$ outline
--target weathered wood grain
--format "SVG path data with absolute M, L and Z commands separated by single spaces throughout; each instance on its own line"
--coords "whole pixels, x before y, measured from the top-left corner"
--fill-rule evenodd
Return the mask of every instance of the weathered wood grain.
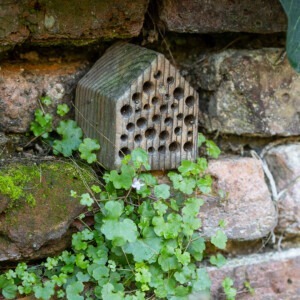
M 101 149 L 98 155 L 100 162 L 110 169 L 119 167 L 123 156 L 139 146 L 149 152 L 151 168 L 155 170 L 163 170 L 177 168 L 183 159 L 195 160 L 197 147 L 198 96 L 196 92 L 162 54 L 134 45 L 121 43 L 113 46 L 99 59 L 93 67 L 79 82 L 76 94 L 76 120 L 83 129 L 86 136 L 98 139 L 101 145 Z

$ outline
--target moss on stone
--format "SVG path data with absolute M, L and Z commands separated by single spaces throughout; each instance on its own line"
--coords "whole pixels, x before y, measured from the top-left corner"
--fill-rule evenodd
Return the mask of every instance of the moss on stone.
M 65 191 L 64 187 L 74 184 L 77 180 L 82 182 L 78 185 L 83 193 L 83 185 L 82 180 L 90 183 L 92 179 L 92 174 L 83 168 L 80 173 L 74 164 L 65 162 L 58 161 L 56 162 L 43 162 L 39 164 L 34 164 L 30 165 L 18 163 L 10 164 L 4 168 L 0 169 L 0 194 L 9 199 L 9 203 L 8 208 L 11 209 L 28 204 L 33 207 L 35 206 L 37 201 L 45 200 L 57 202 L 54 196 L 58 190 L 57 197 L 64 190 L 63 194 L 66 195 L 70 191 Z
M 13 207 L 17 202 L 17 201 L 21 199 L 25 199 L 26 203 L 34 206 L 36 202 L 34 197 L 30 191 L 31 188 L 29 183 L 36 180 L 36 178 L 39 178 L 39 172 L 36 166 L 16 165 L 13 164 L 8 167 L 4 169 L 0 170 L 0 194 L 1 194 L 7 197 L 11 200 L 9 207 Z
M 22 173 L 27 174 L 27 179 L 18 195 L 20 194 L 19 200 L 17 204 L 11 197 L 11 195 L 6 195 L 14 205 L 9 205 L 9 209 L 6 210 L 5 219 L 4 223 L 7 228 L 13 226 L 20 228 L 24 231 L 32 232 L 38 229 L 47 231 L 53 224 L 57 224 L 58 228 L 64 224 L 70 222 L 69 219 L 73 219 L 85 209 L 78 201 L 70 196 L 70 190 L 75 190 L 80 194 L 86 192 L 86 185 L 90 186 L 95 183 L 95 179 L 94 174 L 90 168 L 79 166 L 73 163 L 64 161 L 45 161 L 33 166 L 29 166 L 19 163 L 11 165 L 1 172 L 7 176 L 9 174 L 18 174 L 18 177 Z M 24 195 L 29 191 L 35 202 L 35 206 L 28 205 Z

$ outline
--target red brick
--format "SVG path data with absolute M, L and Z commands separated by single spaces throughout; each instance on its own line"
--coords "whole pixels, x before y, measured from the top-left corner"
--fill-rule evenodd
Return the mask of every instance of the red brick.
M 214 267 L 208 268 L 208 271 L 212 280 L 212 284 L 211 293 L 212 299 L 225 299 L 221 284 L 221 283 L 225 277 L 231 277 L 234 281 L 234 286 L 237 290 L 238 293 L 236 299 L 243 300 L 276 300 L 281 299 L 298 300 L 300 296 L 300 247 L 279 252 L 275 252 L 245 256 L 229 260 L 225 266 L 220 269 Z M 244 286 L 244 281 L 248 281 L 255 291 L 254 297 L 250 295 L 250 294 Z
M 75 0 L 71 2 L 66 0 L 35 1 L 31 0 L 24 1 L 4 1 L 0 2 L 0 51 L 11 48 L 16 44 L 22 43 L 29 38 L 31 42 L 40 44 L 47 43 L 47 45 L 51 44 L 72 43 L 78 45 L 89 43 L 101 39 L 128 38 L 139 35 L 144 21 L 144 17 L 148 4 L 148 0 L 138 0 L 133 2 L 129 0 L 118 1 L 118 0 L 105 1 L 91 0 Z
M 220 32 L 225 32 L 229 31 L 234 32 L 271 33 L 285 31 L 287 23 L 285 15 L 279 1 L 269 0 L 245 0 L 241 1 L 233 0 L 221 0 L 217 1 L 199 0 L 162 0 L 160 3 L 160 19 L 165 23 L 167 30 L 177 32 L 199 33 Z
M 20 133 L 25 132 L 29 129 L 30 122 L 33 120 L 34 112 L 39 106 L 38 100 L 42 96 L 49 95 L 53 101 L 53 107 L 50 107 L 49 111 L 54 113 L 56 104 L 61 103 L 66 103 L 70 105 L 73 98 L 76 85 L 81 76 L 87 71 L 88 65 L 84 60 L 79 62 L 57 63 L 49 63 L 45 64 L 37 63 L 7 64 L 2 64 L 0 71 L 0 131 Z

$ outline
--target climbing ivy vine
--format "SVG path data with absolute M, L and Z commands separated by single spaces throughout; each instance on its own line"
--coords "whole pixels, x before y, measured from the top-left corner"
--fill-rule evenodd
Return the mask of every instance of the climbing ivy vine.
M 219 252 L 204 263 L 206 242 L 198 231 L 201 227 L 201 221 L 198 216 L 200 208 L 204 203 L 203 196 L 213 194 L 212 187 L 213 179 L 206 173 L 208 165 L 205 157 L 199 158 L 194 162 L 183 160 L 177 171 L 168 172 L 168 179 L 160 183 L 149 171 L 148 155 L 143 149 L 134 149 L 131 154 L 124 157 L 120 170 L 106 171 L 103 177 L 103 184 L 90 187 L 89 192 L 78 195 L 76 191 L 69 191 L 73 201 L 78 201 L 94 214 L 94 225 L 72 235 L 72 248 L 63 252 L 57 257 L 48 257 L 41 265 L 29 266 L 23 262 L 18 264 L 16 268 L 9 270 L 0 276 L 0 290 L 5 299 L 14 299 L 18 296 L 34 295 L 38 299 L 46 300 L 54 298 L 73 300 L 93 299 L 114 300 L 124 300 L 164 299 L 179 300 L 188 299 L 189 295 L 204 292 L 210 293 L 211 280 L 206 270 L 207 263 L 220 267 L 226 263 L 224 256 Z M 92 164 L 96 159 L 95 151 L 100 147 L 96 141 L 89 139 L 82 140 L 82 132 L 75 122 L 70 120 L 61 121 L 57 129 L 52 128 L 52 119 L 43 110 L 39 110 L 31 127 L 34 134 L 52 142 L 54 153 L 69 156 L 79 149 L 81 158 Z M 221 220 L 215 234 L 209 242 L 218 249 L 225 249 L 227 238 L 223 230 L 224 222 Z M 206 150 L 208 156 L 217 158 L 221 152 L 217 146 L 200 134 L 199 142 Z M 228 299 L 234 299 L 236 293 L 231 280 L 225 279 L 223 286 Z M 49 134 L 54 131 L 60 135 L 60 139 L 54 140 Z M 78 217 L 84 223 L 85 214 Z M 61 112 L 68 111 L 65 107 Z

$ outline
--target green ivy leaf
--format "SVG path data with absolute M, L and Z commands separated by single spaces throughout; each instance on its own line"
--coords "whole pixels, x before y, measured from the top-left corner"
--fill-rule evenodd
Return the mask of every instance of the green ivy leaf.
M 42 104 L 48 106 L 50 106 L 52 103 L 52 101 L 50 97 L 49 96 L 45 96 L 40 98 Z
M 201 237 L 199 237 L 199 234 L 194 233 L 192 236 L 192 240 L 187 250 L 197 261 L 201 261 L 203 258 L 203 253 L 205 249 L 206 248 L 204 239 Z
M 66 274 L 62 273 L 60 273 L 59 276 L 55 275 L 52 276 L 51 279 L 53 283 L 60 287 L 66 283 L 67 282 L 67 278 L 68 276 Z
M 194 178 L 188 177 L 184 177 L 180 174 L 178 174 L 174 172 L 170 172 L 169 171 L 168 176 L 171 180 L 175 189 L 180 191 L 185 194 L 190 195 L 193 193 L 194 189 L 196 186 L 196 182 Z
M 35 112 L 35 119 L 30 125 L 30 129 L 36 137 L 37 136 L 41 136 L 44 138 L 48 138 L 49 134 L 48 133 L 52 131 L 52 121 L 53 119 L 51 115 L 47 113 L 45 115 L 42 110 L 38 109 Z
M 62 140 L 55 140 L 53 146 L 53 151 L 55 155 L 59 154 L 63 154 L 63 156 L 68 157 L 72 156 L 73 151 L 77 150 L 82 141 L 82 136 L 83 134 L 81 128 L 79 128 L 76 122 L 72 120 L 68 120 L 66 121 L 62 121 L 60 122 L 58 127 L 57 128 L 57 133 L 61 135 L 62 136 Z
M 143 182 L 148 186 L 155 186 L 157 184 L 157 180 L 152 174 L 148 173 L 142 173 L 141 175 L 140 173 L 139 179 Z
M 192 174 L 196 175 L 198 171 L 197 168 L 197 164 L 191 161 L 187 160 L 183 160 L 178 168 L 178 171 L 184 176 L 188 176 Z
M 136 148 L 138 149 L 134 149 L 131 153 L 131 159 L 136 169 L 138 169 L 142 166 L 144 166 L 146 170 L 150 170 L 150 166 L 148 160 L 148 155 L 146 151 L 140 148 Z
M 72 237 L 72 246 L 73 246 L 75 250 L 80 251 L 80 250 L 84 250 L 86 249 L 88 244 L 83 239 L 82 233 L 80 232 L 73 234 Z M 68 262 L 67 264 L 69 264 Z
M 137 228 L 135 224 L 132 220 L 128 219 L 125 219 L 121 221 L 113 220 L 107 219 L 109 220 L 104 220 L 101 229 L 101 231 L 105 236 L 108 240 L 111 240 L 114 246 L 121 246 L 125 245 L 127 241 L 130 242 L 135 242 L 137 238 L 138 234 L 138 232 Z
M 196 279 L 192 281 L 192 286 L 193 292 L 197 292 L 207 290 L 209 290 L 211 286 L 211 281 L 209 276 L 207 272 L 204 268 L 200 268 L 196 270 L 197 277 L 196 278 Z
M 233 286 L 233 282 L 231 278 L 227 277 L 223 280 L 222 285 L 223 289 L 226 296 L 226 300 L 234 300 L 237 293 L 237 291 Z
M 46 281 L 43 286 L 36 286 L 32 289 L 34 290 L 34 294 L 37 299 L 48 300 L 53 296 L 55 292 L 54 287 L 55 287 L 54 283 L 50 281 Z
M 101 192 L 102 191 L 100 187 L 96 185 L 92 185 L 92 187 L 91 188 L 93 192 L 97 194 Z
M 56 265 L 57 267 L 58 261 L 58 259 L 54 258 L 52 258 L 48 257 L 45 264 L 44 265 L 48 270 L 52 270 Z
M 66 104 L 59 104 L 57 107 L 57 114 L 62 117 L 66 115 L 70 110 L 69 106 Z
M 224 249 L 226 248 L 227 238 L 226 234 L 221 230 L 217 230 L 216 234 L 215 235 L 211 237 L 211 243 L 217 247 L 217 248 L 225 250 Z
M 85 255 L 82 253 L 77 253 L 75 259 L 76 266 L 77 266 L 82 269 L 87 269 L 88 265 L 89 265 L 89 261 L 87 260 L 85 260 Z
M 84 300 L 84 297 L 80 295 L 81 291 L 82 293 L 84 289 L 84 286 L 82 282 L 78 281 L 77 281 L 68 285 L 66 289 L 66 295 L 68 300 Z
M 124 251 L 133 255 L 135 261 L 137 262 L 148 261 L 149 263 L 153 263 L 156 261 L 161 249 L 162 245 L 162 239 L 159 237 L 157 237 L 152 229 L 148 227 L 147 230 L 146 237 L 137 239 L 135 242 L 129 243 L 124 247 Z
M 14 280 L 12 279 L 7 279 L 5 275 L 1 275 L 0 278 L 0 291 L 2 288 L 2 295 L 7 299 L 15 299 L 18 289 L 16 285 L 14 284 Z
M 147 299 L 145 297 L 145 293 L 138 291 L 136 291 L 135 294 L 131 295 L 129 295 L 125 296 L 124 300 L 143 300 Z
M 210 257 L 210 263 L 213 265 L 217 266 L 219 268 L 225 265 L 226 263 L 226 259 L 222 254 L 218 253 L 215 257 L 214 255 Z
M 124 203 L 121 201 L 110 201 L 106 202 L 106 203 L 104 207 L 105 209 L 105 215 L 106 219 L 117 219 L 123 214 L 124 210 Z
M 183 252 L 179 249 L 176 249 L 175 251 L 175 255 L 179 262 L 184 266 L 188 265 L 189 264 L 191 260 L 190 254 L 189 252 L 185 252 L 181 253 Z
M 247 290 L 248 290 L 252 297 L 253 295 L 254 297 L 255 291 L 255 290 L 251 285 L 249 281 L 244 281 L 244 285 Z
M 206 137 L 201 133 L 198 133 L 198 147 L 201 147 L 204 142 L 206 141 Z
M 110 283 L 108 283 L 104 285 L 102 291 L 102 296 L 103 300 L 123 300 L 124 298 L 124 293 L 119 291 L 120 292 L 115 292 L 114 290 L 114 286 Z
M 170 186 L 166 184 L 159 184 L 161 185 L 156 185 L 154 188 L 154 192 L 155 196 L 159 199 L 168 199 L 170 196 Z
M 202 193 L 207 194 L 211 193 L 211 188 L 213 181 L 211 176 L 209 175 L 205 175 L 205 176 L 197 180 L 197 186 L 200 190 Z
M 182 284 L 185 284 L 192 281 L 192 279 L 194 279 L 196 278 L 196 274 L 195 269 L 196 269 L 195 264 L 190 264 L 186 266 L 181 267 L 183 268 L 182 269 L 175 272 L 174 276 L 177 281 Z
M 91 197 L 88 193 L 85 193 L 81 195 L 80 204 L 84 206 L 91 207 L 94 203 L 94 199 L 92 198 Z
M 81 144 L 79 146 L 80 157 L 85 160 L 90 164 L 96 161 L 97 159 L 97 157 L 95 153 L 92 152 L 100 149 L 100 145 L 98 144 L 97 140 L 88 138 L 85 138 Z
M 197 164 L 199 172 L 200 173 L 202 173 L 206 171 L 208 167 L 208 163 L 206 159 L 204 158 L 197 158 Z
M 300 72 L 300 2 L 298 1 L 284 0 L 280 0 L 281 3 L 287 15 L 288 19 L 287 43 L 286 49 L 288 58 L 291 65 L 297 72 Z
M 217 158 L 218 158 L 221 152 L 221 151 L 217 145 L 212 141 L 211 140 L 207 140 L 206 143 L 206 148 L 207 154 L 211 157 L 216 159 Z
M 156 201 L 153 205 L 154 209 L 156 210 L 157 214 L 161 216 L 165 214 L 167 212 L 168 206 L 161 201 L 159 200 L 160 201 Z
M 122 165 L 120 174 L 115 170 L 111 171 L 109 177 L 109 181 L 113 183 L 114 187 L 117 189 L 123 189 L 128 190 L 130 189 L 132 184 L 133 184 L 133 179 L 135 175 L 135 171 L 133 167 L 131 166 L 126 165 Z
M 181 230 L 181 226 L 182 218 L 179 214 L 171 213 L 170 213 L 167 218 L 167 223 L 162 216 L 158 216 L 153 218 L 152 223 L 154 225 L 154 229 L 155 233 L 159 236 L 163 236 L 166 239 L 172 239 L 176 238 Z
M 176 270 L 180 268 L 180 265 L 176 257 L 175 256 L 163 253 L 159 255 L 158 262 L 164 272 L 167 272 L 172 270 Z
M 110 277 L 109 276 L 109 268 L 106 267 L 106 266 L 95 264 L 94 264 L 90 266 L 88 270 L 92 275 L 93 278 L 98 281 L 104 278 Z

